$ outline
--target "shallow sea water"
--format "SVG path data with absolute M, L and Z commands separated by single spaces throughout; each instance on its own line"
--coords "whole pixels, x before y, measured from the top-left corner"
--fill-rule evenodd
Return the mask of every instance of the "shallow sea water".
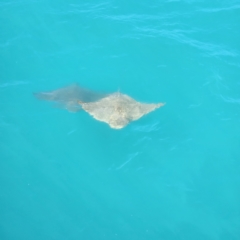
M 80 1 L 6 0 L 0 2 L 0 67 L 0 240 L 81 239 L 162 240 L 240 240 L 240 58 L 240 1 L 235 0 L 209 1 L 204 0 L 142 1 Z M 142 102 L 167 102 L 165 106 L 130 124 L 122 130 L 115 130 L 89 116 L 86 112 L 70 113 L 51 104 L 34 99 L 32 92 L 52 90 L 75 82 L 92 90 L 111 92 L 119 90 Z

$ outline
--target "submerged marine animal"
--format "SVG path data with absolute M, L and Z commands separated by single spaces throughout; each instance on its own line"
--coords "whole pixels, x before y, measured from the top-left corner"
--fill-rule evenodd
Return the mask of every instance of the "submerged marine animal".
M 106 123 L 112 128 L 116 129 L 120 129 L 126 126 L 132 121 L 134 121 L 151 112 L 152 111 L 165 105 L 165 103 L 158 103 L 154 104 L 141 103 L 128 96 L 128 95 L 117 92 L 111 94 L 107 94 L 99 93 L 79 87 L 76 83 L 67 87 L 52 91 L 48 92 L 44 92 L 34 93 L 37 98 L 41 100 L 53 101 L 58 103 L 69 111 L 74 112 L 80 111 L 82 109 L 89 113 L 92 117 L 98 120 Z

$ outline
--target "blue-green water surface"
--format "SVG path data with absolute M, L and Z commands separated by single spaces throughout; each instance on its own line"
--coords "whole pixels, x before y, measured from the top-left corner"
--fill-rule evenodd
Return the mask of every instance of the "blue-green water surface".
M 51 0 L 0 0 L 0 234 L 0 240 L 100 240 L 104 239 L 137 240 L 240 240 L 240 24 L 240 0 L 209 1 L 205 0 L 101 1 Z M 153 112 L 119 130 L 112 129 L 106 124 L 93 119 L 86 112 L 70 113 L 33 97 L 32 92 L 53 90 L 75 82 L 90 89 L 108 92 L 121 91 L 142 102 L 167 102 L 164 107 Z

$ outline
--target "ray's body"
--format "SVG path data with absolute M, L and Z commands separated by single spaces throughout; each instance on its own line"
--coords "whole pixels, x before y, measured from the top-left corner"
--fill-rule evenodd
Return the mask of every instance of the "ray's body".
M 82 109 L 89 113 L 92 117 L 98 120 L 106 123 L 112 128 L 116 129 L 120 129 L 126 126 L 132 121 L 134 121 L 151 112 L 152 111 L 165 105 L 165 103 L 150 103 L 152 104 L 138 102 L 129 96 L 128 95 L 117 92 L 110 94 L 105 94 L 96 92 L 86 89 L 79 87 L 76 83 L 67 87 L 58 89 L 53 91 L 45 92 L 34 93 L 35 97 L 41 100 L 53 101 L 59 104 L 63 107 L 72 112 L 76 112 Z

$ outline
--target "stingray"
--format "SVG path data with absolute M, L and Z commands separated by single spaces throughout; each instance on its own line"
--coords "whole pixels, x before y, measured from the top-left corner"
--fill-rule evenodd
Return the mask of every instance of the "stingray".
M 165 103 L 159 103 L 153 104 L 141 103 L 136 101 L 132 98 L 127 95 L 123 94 L 119 92 L 115 92 L 117 93 L 110 94 L 105 97 L 99 99 L 95 101 L 86 103 L 86 102 L 79 101 L 79 103 L 85 111 L 89 113 L 92 117 L 100 121 L 107 123 L 112 128 L 116 129 L 120 129 L 126 126 L 132 121 L 134 121 L 151 112 L 152 111 L 165 105 Z
M 76 112 L 81 110 L 82 108 L 79 102 L 89 103 L 90 102 L 94 102 L 102 98 L 107 96 L 107 94 L 100 93 L 86 89 L 81 87 L 77 84 L 72 84 L 72 85 L 52 91 L 44 92 L 33 93 L 35 97 L 41 100 L 52 101 L 58 104 L 56 105 L 64 108 L 71 112 Z

